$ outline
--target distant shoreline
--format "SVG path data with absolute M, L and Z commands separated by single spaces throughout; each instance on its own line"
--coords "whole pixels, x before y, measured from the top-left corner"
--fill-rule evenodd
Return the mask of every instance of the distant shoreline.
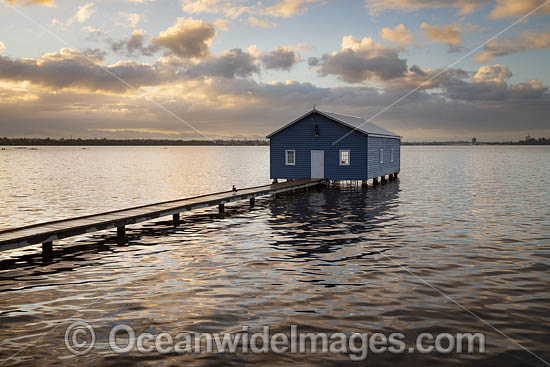
M 545 139 L 543 140 L 525 141 L 521 141 L 511 142 L 513 141 L 505 142 L 481 142 L 473 143 L 465 141 L 451 142 L 402 142 L 401 145 L 404 146 L 470 146 L 493 145 L 546 145 L 550 145 L 550 139 Z
M 0 146 L 267 146 L 270 142 L 263 140 L 215 140 L 211 141 L 205 140 L 173 140 L 151 139 L 62 139 L 40 138 L 0 138 Z
M 0 138 L 0 146 L 269 146 L 269 140 L 215 140 L 211 141 L 205 140 L 174 140 L 152 139 L 64 139 L 39 138 Z M 401 146 L 463 146 L 486 145 L 550 145 L 550 138 L 532 139 L 528 140 L 503 142 L 480 142 L 472 143 L 467 141 L 425 142 L 402 142 Z

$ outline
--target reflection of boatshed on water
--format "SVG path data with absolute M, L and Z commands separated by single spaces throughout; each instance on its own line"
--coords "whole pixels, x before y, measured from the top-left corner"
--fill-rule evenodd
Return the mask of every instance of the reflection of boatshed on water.
M 376 184 L 379 176 L 383 181 L 388 174 L 390 179 L 396 177 L 400 170 L 400 154 L 401 136 L 358 117 L 321 111 L 313 109 L 304 115 L 284 126 L 267 136 L 270 140 L 270 178 L 276 179 L 323 178 L 334 180 L 364 180 L 373 179 Z

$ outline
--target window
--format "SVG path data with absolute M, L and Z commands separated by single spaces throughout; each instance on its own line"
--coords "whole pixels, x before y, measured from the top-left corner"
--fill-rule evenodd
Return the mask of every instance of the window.
M 383 161 L 383 150 L 384 149 L 380 148 L 379 153 L 379 163 L 381 163 L 382 165 Z
M 295 150 L 285 150 L 286 160 L 286 165 L 295 165 Z
M 350 150 L 340 150 L 340 165 L 350 165 Z
M 393 164 L 394 160 L 394 150 L 395 149 L 391 148 L 391 156 L 390 160 Z

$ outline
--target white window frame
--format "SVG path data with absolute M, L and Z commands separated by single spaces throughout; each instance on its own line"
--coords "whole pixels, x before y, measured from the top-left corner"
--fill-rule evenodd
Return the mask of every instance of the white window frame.
M 379 163 L 382 164 L 384 163 L 383 158 L 383 148 L 380 148 L 379 151 Z
M 391 148 L 391 153 L 390 162 L 393 163 L 394 161 L 394 148 Z
M 351 162 L 351 154 L 350 149 L 341 149 L 343 150 L 339 150 L 339 165 L 342 166 L 349 166 Z M 347 163 L 343 163 L 342 160 L 342 154 L 343 152 L 347 152 Z
M 296 154 L 295 150 L 285 150 L 285 161 L 286 165 L 289 165 L 294 166 L 296 162 Z M 289 152 L 293 152 L 293 162 L 291 163 L 289 163 Z

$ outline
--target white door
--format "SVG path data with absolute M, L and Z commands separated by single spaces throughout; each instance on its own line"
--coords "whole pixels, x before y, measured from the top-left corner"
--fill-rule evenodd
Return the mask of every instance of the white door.
M 322 150 L 311 150 L 311 178 L 324 178 L 324 151 Z

